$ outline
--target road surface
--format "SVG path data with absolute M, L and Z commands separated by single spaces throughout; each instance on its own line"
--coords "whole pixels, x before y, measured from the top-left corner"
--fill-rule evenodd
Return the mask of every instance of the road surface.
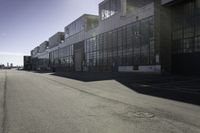
M 97 81 L 89 82 L 85 82 L 51 75 L 47 73 L 42 74 L 38 73 L 10 70 L 0 70 L 0 82 L 5 83 L 4 90 L 5 92 L 4 103 L 1 99 L 1 108 L 4 107 L 2 116 L 1 112 L 2 128 L 2 133 L 157 133 L 200 133 L 200 108 L 199 106 L 161 98 L 140 94 L 131 90 L 125 86 L 114 80 Z

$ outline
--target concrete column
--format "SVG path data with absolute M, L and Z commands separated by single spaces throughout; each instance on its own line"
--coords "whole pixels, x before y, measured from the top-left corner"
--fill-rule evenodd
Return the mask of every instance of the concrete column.
M 159 61 L 161 65 L 162 73 L 171 73 L 171 60 L 172 56 L 171 39 L 171 12 L 170 7 L 166 7 L 161 5 L 161 1 L 159 0 L 155 0 L 155 35 L 156 41 L 155 39 L 156 49 L 156 54 Z

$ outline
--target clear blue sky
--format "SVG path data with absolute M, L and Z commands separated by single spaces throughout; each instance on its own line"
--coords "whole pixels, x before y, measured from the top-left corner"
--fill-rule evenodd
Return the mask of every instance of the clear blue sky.
M 0 64 L 3 54 L 5 57 L 5 53 L 7 53 L 15 55 L 15 54 L 19 55 L 19 53 L 29 55 L 31 50 L 35 47 L 41 43 L 46 40 L 55 33 L 59 31 L 64 31 L 64 27 L 73 21 L 80 16 L 85 13 L 90 14 L 98 14 L 98 5 L 102 0 L 0 0 L 0 54 L 1 58 L 0 59 Z

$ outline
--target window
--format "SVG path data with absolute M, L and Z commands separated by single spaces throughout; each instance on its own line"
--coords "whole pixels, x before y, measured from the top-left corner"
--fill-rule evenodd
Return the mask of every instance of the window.
M 198 37 L 200 34 L 200 23 L 199 25 L 200 20 L 199 13 L 198 14 L 199 8 L 199 0 L 190 0 L 192 1 L 187 1 L 180 6 L 181 5 L 174 6 L 172 9 L 172 18 L 173 22 L 172 31 L 172 42 L 173 54 L 191 53 L 197 51 L 198 51 Z
M 117 12 L 121 10 L 121 7 L 120 0 L 109 0 L 105 2 L 101 4 L 100 3 L 100 7 L 99 11 L 100 9 L 100 14 L 101 20 L 104 20 L 112 16 L 117 13 Z
M 110 3 L 111 1 L 110 5 L 111 4 L 110 10 L 110 14 L 111 16 L 115 14 L 115 13 L 121 9 L 120 2 L 119 0 L 111 0 Z
M 129 66 L 136 65 L 134 66 L 143 65 L 155 64 L 155 47 L 154 34 L 151 32 L 154 32 L 154 28 L 153 17 L 150 17 L 143 20 L 138 21 L 134 23 L 126 25 L 112 31 L 107 32 L 85 40 L 85 66 L 87 66 L 89 71 L 105 71 L 109 70 L 113 68 L 113 64 L 120 66 Z

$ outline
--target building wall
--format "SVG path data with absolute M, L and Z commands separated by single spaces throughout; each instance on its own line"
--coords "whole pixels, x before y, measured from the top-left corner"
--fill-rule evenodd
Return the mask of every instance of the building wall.
M 82 30 L 81 31 L 76 33 L 77 34 L 72 35 L 69 37 L 65 38 L 65 45 L 70 45 L 76 43 L 77 43 L 91 37 L 93 37 L 102 33 L 106 32 L 111 31 L 124 25 L 126 25 L 130 23 L 135 22 L 142 19 L 149 17 L 154 15 L 154 4 L 153 2 L 149 4 L 148 4 L 125 16 L 124 17 L 122 11 L 118 12 L 109 18 L 108 18 L 104 20 L 100 21 L 98 27 L 95 28 L 88 31 Z
M 128 24 L 108 32 L 103 33 L 85 40 L 85 67 L 89 68 L 89 70 L 96 71 L 114 71 L 122 70 L 118 68 L 124 68 L 125 70 L 126 66 L 131 66 L 133 71 L 134 70 L 134 66 L 138 68 L 137 71 L 143 71 L 139 69 L 145 69 L 152 68 L 152 71 L 159 71 L 159 69 L 155 69 L 152 66 L 156 65 L 155 58 L 154 32 L 154 16 L 152 16 L 141 20 Z M 143 66 L 144 67 L 139 67 L 139 66 Z
M 31 51 L 33 68 L 35 69 L 39 66 L 44 66 L 43 63 L 54 69 L 62 70 L 62 69 L 71 71 L 76 70 L 76 64 L 82 65 L 80 70 L 87 71 L 114 71 L 137 72 L 146 72 L 181 73 L 196 74 L 200 73 L 200 64 L 198 61 L 200 57 L 200 0 L 106 0 L 99 4 L 99 12 L 100 16 L 90 15 L 85 14 L 73 22 L 65 28 L 65 40 L 63 43 L 64 37 L 64 33 L 59 33 L 49 39 L 50 41 L 50 49 L 44 51 L 44 47 L 37 47 Z M 81 43 L 82 49 L 79 55 L 74 53 L 79 50 L 74 50 L 74 47 Z M 80 59 L 79 63 L 76 62 Z M 113 7 L 112 3 L 115 3 Z
M 157 64 L 161 64 L 161 69 L 162 73 L 170 73 L 171 71 L 171 59 L 172 55 L 171 50 L 171 10 L 170 8 L 166 6 L 162 6 L 160 0 L 155 0 L 155 39 L 155 46 L 156 52 L 155 50 L 156 58 L 156 62 Z
M 40 47 L 39 52 L 41 53 L 45 51 L 48 47 L 49 44 L 48 41 L 43 42 L 41 45 L 40 43 Z
M 32 55 L 32 57 L 36 57 L 39 52 L 40 47 L 38 45 L 37 47 L 33 49 L 31 53 Z
M 59 49 L 51 50 L 50 55 L 50 61 L 52 65 L 56 67 L 65 65 L 71 63 L 71 67 L 74 67 L 74 54 L 69 55 L 70 59 L 69 63 L 60 63 L 64 60 L 68 60 L 65 55 L 64 57 L 59 56 L 60 51 L 65 49 L 67 47 L 73 46 L 75 43 L 83 42 L 84 48 L 84 59 L 82 65 L 83 70 L 88 71 L 122 71 L 126 70 L 133 71 L 147 71 L 160 72 L 160 66 L 159 62 L 156 62 L 155 50 L 154 23 L 154 5 L 153 1 L 142 6 L 136 10 L 125 15 L 123 11 L 121 10 L 114 14 L 109 18 L 104 19 L 99 21 L 99 26 L 93 29 L 89 30 L 82 30 L 69 37 L 65 38 L 65 42 L 57 47 Z M 130 69 L 126 69 L 129 67 Z
M 24 70 L 31 70 L 32 69 L 32 65 L 30 64 L 32 64 L 31 60 L 31 56 L 24 56 Z
M 99 25 L 96 30 L 96 33 L 99 34 L 110 31 L 114 29 L 118 28 L 124 25 L 126 25 L 130 23 L 135 22 L 137 21 L 154 15 L 154 4 L 153 2 L 151 3 L 146 5 L 125 16 L 124 17 L 123 12 L 119 12 L 114 15 L 111 17 L 104 20 L 100 21 Z
M 49 39 L 49 48 L 52 48 L 59 45 L 60 43 L 64 41 L 64 32 L 59 32 L 57 33 L 51 37 Z
M 65 46 L 61 44 L 59 44 L 61 45 L 54 48 L 49 51 L 49 66 L 50 66 L 52 70 L 56 71 L 56 69 L 59 71 L 73 71 L 74 69 L 74 47 L 73 45 L 69 45 Z
M 33 57 L 32 58 L 33 69 L 36 70 L 49 70 L 49 53 L 48 49 L 46 50 L 45 51 L 41 53 L 39 52 Z
M 199 71 L 200 66 L 198 62 L 199 62 L 200 56 L 200 5 L 200 1 L 198 0 L 192 0 L 188 1 L 182 1 L 184 2 L 178 4 L 171 7 L 172 13 L 172 52 L 173 52 L 172 56 L 173 64 L 172 68 L 174 73 L 178 73 L 187 74 L 185 73 L 195 74 L 200 73 L 200 69 Z
M 160 71 L 160 64 L 155 62 L 155 58 L 154 31 L 154 4 L 152 1 L 150 4 L 144 5 L 136 10 L 128 14 L 124 15 L 124 13 L 122 10 L 116 13 L 109 18 L 101 20 L 98 27 L 85 35 L 86 40 L 85 41 L 85 63 L 84 63 L 86 70 L 95 71 L 134 71 L 134 67 L 137 68 L 135 71 L 139 71 L 146 70 L 158 72 Z M 144 67 L 138 67 L 142 65 Z
M 84 30 L 85 28 L 85 15 L 83 15 L 77 19 L 67 26 L 65 28 L 65 39 L 66 39 L 71 36 L 76 34 Z
M 65 28 L 65 42 L 62 44 L 65 46 L 77 43 L 82 41 L 85 40 L 85 36 L 87 35 L 87 32 L 89 32 L 98 26 L 99 17 L 95 15 L 85 14 L 83 15 L 73 22 L 67 26 Z

